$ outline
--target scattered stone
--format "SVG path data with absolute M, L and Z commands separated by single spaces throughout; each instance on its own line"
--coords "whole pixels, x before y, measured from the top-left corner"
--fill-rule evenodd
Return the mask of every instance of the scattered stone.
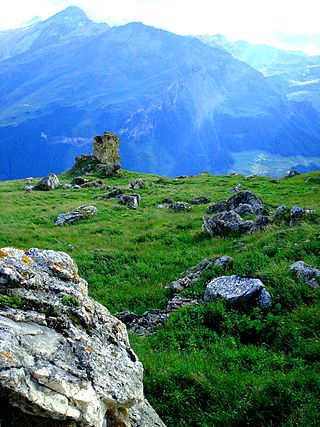
M 33 189 L 33 185 L 29 184 L 26 184 L 24 191 L 26 193 L 32 193 Z
M 191 208 L 189 204 L 185 202 L 178 201 L 176 202 L 172 202 L 171 200 L 171 203 L 167 203 L 161 204 L 157 206 L 160 209 L 171 209 L 175 212 L 187 212 L 191 211 Z M 166 199 L 169 200 L 171 199 Z
M 198 305 L 199 301 L 195 299 L 190 298 L 186 298 L 176 295 L 169 301 L 167 306 L 165 310 L 155 309 L 147 311 L 140 316 L 135 315 L 134 313 L 126 312 L 121 312 L 116 314 L 117 318 L 126 324 L 128 330 L 137 334 L 142 335 L 148 335 L 153 334 L 161 327 L 165 324 L 168 319 L 169 315 L 173 312 L 183 307 L 190 305 Z
M 55 222 L 56 225 L 62 225 L 70 223 L 73 223 L 83 219 L 86 219 L 90 217 L 95 216 L 98 214 L 98 209 L 94 206 L 81 206 L 71 212 L 67 213 L 63 213 L 58 216 Z
M 237 184 L 232 188 L 231 188 L 230 192 L 235 193 L 237 193 L 241 191 L 241 184 Z
M 60 185 L 60 183 L 58 177 L 53 173 L 51 173 L 45 177 L 39 182 L 37 184 L 35 187 L 35 189 L 47 191 L 53 190 L 59 187 Z
M 130 184 L 129 182 L 128 188 L 130 189 L 133 189 L 138 190 L 136 189 L 141 189 L 145 188 L 145 184 L 143 180 L 144 179 L 137 179 L 133 180 Z
M 197 205 L 210 203 L 210 199 L 208 197 L 204 196 L 199 196 L 201 197 L 193 198 L 189 199 L 188 202 L 190 204 Z
M 293 206 L 290 211 L 290 226 L 294 226 L 298 221 L 307 219 L 315 215 L 317 211 L 313 210 L 305 209 L 298 206 Z
M 119 188 L 115 187 L 113 187 L 107 191 L 101 198 L 105 199 L 109 199 L 114 198 L 118 196 L 123 195 L 123 190 Z
M 81 177 L 76 177 L 72 180 L 71 185 L 71 186 L 76 185 L 80 186 L 88 182 L 88 179 Z
M 235 304 L 241 302 L 248 302 L 255 303 L 258 307 L 263 308 L 271 306 L 271 297 L 263 284 L 260 280 L 233 275 L 231 276 L 224 276 L 214 279 L 207 285 L 204 296 L 204 301 L 207 302 L 212 301 L 219 297 L 221 297 L 230 303 Z
M 139 194 L 126 195 L 122 194 L 124 195 L 119 195 L 114 198 L 120 203 L 127 206 L 130 209 L 137 209 L 137 208 L 140 204 L 141 198 Z
M 79 277 L 77 266 L 69 256 L 62 252 L 46 251 L 34 248 L 27 251 L 4 247 L 0 252 L 0 293 L 7 295 L 9 300 L 14 295 L 20 300 L 19 308 L 11 308 L 9 303 L 0 307 L 0 392 L 2 397 L 3 411 L 11 405 L 18 408 L 28 416 L 39 416 L 43 418 L 43 426 L 56 422 L 74 424 L 80 427 L 129 426 L 143 427 L 150 426 L 165 427 L 143 396 L 143 368 L 129 343 L 126 327 L 103 306 L 88 297 L 87 282 Z
M 295 170 L 290 170 L 286 172 L 285 177 L 286 178 L 290 178 L 294 177 L 301 174 L 299 173 L 301 172 L 299 172 Z
M 66 184 L 63 185 L 63 189 L 67 190 L 72 189 L 73 189 L 73 185 L 71 184 L 66 183 Z
M 97 188 L 102 189 L 106 188 L 102 180 L 96 180 L 92 181 L 88 181 L 80 185 L 81 188 Z
M 311 180 L 310 177 L 308 177 L 303 180 L 305 182 L 309 182 Z
M 279 221 L 288 221 L 289 223 L 290 217 L 290 208 L 284 204 L 282 205 L 280 205 L 276 210 L 274 214 L 274 220 Z
M 217 266 L 227 268 L 232 266 L 233 260 L 230 256 L 225 255 L 217 259 L 213 258 L 206 259 L 208 258 L 203 259 L 196 267 L 192 267 L 188 270 L 187 274 L 182 275 L 179 279 L 172 282 L 170 284 L 168 287 L 174 294 L 178 293 L 187 288 L 191 285 L 197 282 L 203 274 L 206 271 L 213 266 Z
M 290 267 L 291 270 L 295 271 L 296 274 L 298 279 L 303 282 L 309 284 L 310 286 L 319 287 L 320 285 L 320 270 L 302 261 L 298 261 L 293 264 Z
M 257 175 L 249 175 L 247 176 L 246 176 L 242 179 L 245 181 L 252 180 L 257 177 L 255 176 Z

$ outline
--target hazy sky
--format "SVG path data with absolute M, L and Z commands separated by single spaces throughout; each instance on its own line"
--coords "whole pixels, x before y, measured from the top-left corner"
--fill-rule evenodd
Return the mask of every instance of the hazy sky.
M 320 0 L 72 0 L 0 0 L 0 30 L 15 27 L 35 16 L 46 18 L 70 5 L 76 5 L 82 8 L 92 20 L 109 23 L 111 25 L 118 25 L 134 21 L 138 21 L 180 34 L 212 34 L 221 33 L 233 40 L 242 39 L 254 43 L 263 43 L 283 47 L 303 49 L 311 53 L 320 53 L 320 27 L 319 22 Z

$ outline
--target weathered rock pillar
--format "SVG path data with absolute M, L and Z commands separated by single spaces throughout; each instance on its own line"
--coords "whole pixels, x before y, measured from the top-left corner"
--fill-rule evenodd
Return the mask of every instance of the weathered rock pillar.
M 120 166 L 120 157 L 119 150 L 120 140 L 118 136 L 109 132 L 104 132 L 103 136 L 98 136 L 94 137 L 93 142 L 93 155 L 97 158 L 100 163 L 113 165 L 119 168 Z

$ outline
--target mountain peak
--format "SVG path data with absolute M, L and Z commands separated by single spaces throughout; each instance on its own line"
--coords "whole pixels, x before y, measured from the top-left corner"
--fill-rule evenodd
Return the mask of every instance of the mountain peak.
M 90 21 L 86 14 L 85 13 L 82 9 L 76 6 L 70 6 L 48 19 L 51 20 L 59 20 L 83 22 L 87 22 Z

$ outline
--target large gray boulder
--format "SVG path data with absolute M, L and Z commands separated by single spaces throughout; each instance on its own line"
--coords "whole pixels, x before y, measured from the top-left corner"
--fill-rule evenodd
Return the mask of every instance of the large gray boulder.
M 224 276 L 214 279 L 207 285 L 204 296 L 204 302 L 212 301 L 219 297 L 221 297 L 230 303 L 250 302 L 262 308 L 271 306 L 271 297 L 262 282 L 258 279 L 249 278 L 234 275 L 230 276 Z
M 77 267 L 73 260 L 65 253 L 33 248 L 26 251 L 13 248 L 1 248 L 0 253 L 0 347 L 0 395 L 4 397 L 7 405 L 17 407 L 29 417 L 43 417 L 43 425 L 52 420 L 68 422 L 80 427 L 133 426 L 165 426 L 144 398 L 142 381 L 143 367 L 129 344 L 126 327 L 104 307 L 88 297 L 87 283 L 79 277 Z
M 298 279 L 303 282 L 310 285 L 310 286 L 319 287 L 320 285 L 320 270 L 308 264 L 303 261 L 298 261 L 296 262 L 290 266 L 290 269 L 294 271 L 295 272 Z
M 226 235 L 232 233 L 243 233 L 250 232 L 254 225 L 254 221 L 250 220 L 244 221 L 234 210 L 229 212 L 223 212 L 216 215 L 212 217 L 205 217 L 202 226 L 203 231 L 207 233 L 212 237 L 215 235 Z
M 140 204 L 141 198 L 142 197 L 138 194 L 133 194 L 129 195 L 123 194 L 115 197 L 116 200 L 121 204 L 125 205 L 130 209 L 137 209 Z
M 98 213 L 98 209 L 94 206 L 81 206 L 76 209 L 68 213 L 63 213 L 58 216 L 55 222 L 55 224 L 60 226 L 65 224 L 72 223 L 76 222 L 80 220 L 90 218 L 88 217 L 96 216 Z
M 47 191 L 53 190 L 59 187 L 60 185 L 60 183 L 58 177 L 53 173 L 51 173 L 39 181 L 35 187 L 35 189 Z

